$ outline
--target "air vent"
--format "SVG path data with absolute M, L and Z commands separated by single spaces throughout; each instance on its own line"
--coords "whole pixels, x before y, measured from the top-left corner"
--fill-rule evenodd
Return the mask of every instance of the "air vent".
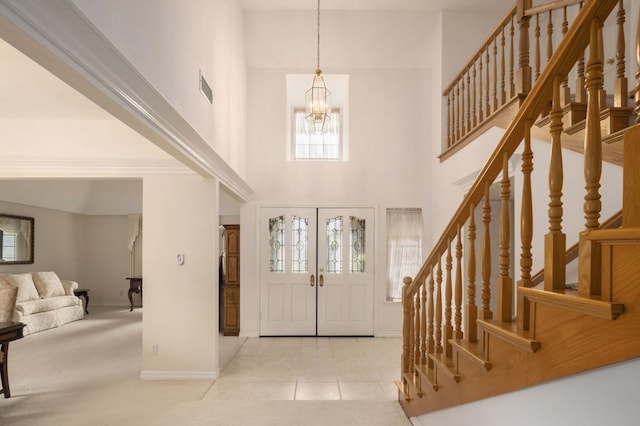
M 212 104 L 213 100 L 213 92 L 210 86 L 200 71 L 200 90 L 202 94 L 203 94 L 210 104 Z

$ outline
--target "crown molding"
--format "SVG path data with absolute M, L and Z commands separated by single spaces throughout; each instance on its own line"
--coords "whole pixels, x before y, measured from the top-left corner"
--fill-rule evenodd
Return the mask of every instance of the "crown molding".
M 195 172 L 203 176 L 216 178 L 243 201 L 249 199 L 253 191 L 244 180 L 213 149 L 195 130 L 69 0 L 49 0 L 45 1 L 29 0 L 0 0 L 0 36 L 61 79 Z M 117 174 L 117 167 L 111 165 L 112 171 Z M 56 165 L 48 166 L 56 170 Z
M 64 177 L 81 178 L 123 178 L 142 177 L 146 175 L 169 174 L 194 174 L 195 172 L 186 166 L 171 159 L 164 160 L 114 159 L 86 158 L 50 158 L 27 157 L 23 158 L 0 158 L 0 178 L 36 178 L 51 177 L 60 178 Z

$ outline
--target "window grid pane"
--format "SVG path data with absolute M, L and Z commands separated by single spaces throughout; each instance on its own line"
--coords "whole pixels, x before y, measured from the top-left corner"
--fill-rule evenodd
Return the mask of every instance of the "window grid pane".
M 308 251 L 307 253 L 308 245 L 308 219 L 296 216 L 292 216 L 292 261 L 291 271 L 294 273 L 306 273 L 308 270 Z
M 327 237 L 327 273 L 342 273 L 343 266 L 342 263 L 342 241 L 343 221 L 341 216 L 331 219 L 327 219 L 326 223 Z
M 269 219 L 269 228 L 270 238 L 269 242 L 270 246 L 270 272 L 282 273 L 285 272 L 285 219 L 283 215 L 278 217 Z
M 360 219 L 354 216 L 350 216 L 350 272 L 353 273 L 365 273 L 365 219 Z
M 340 160 L 340 140 L 339 125 L 340 115 L 339 111 L 333 111 L 330 115 L 329 127 L 328 131 L 323 134 L 317 135 L 310 132 L 305 117 L 305 111 L 294 111 L 295 127 L 295 160 Z

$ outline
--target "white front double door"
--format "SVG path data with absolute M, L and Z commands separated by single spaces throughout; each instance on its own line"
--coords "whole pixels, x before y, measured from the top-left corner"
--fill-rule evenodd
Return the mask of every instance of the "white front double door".
M 261 254 L 260 315 L 260 335 L 268 336 L 373 336 L 374 314 L 373 310 L 374 292 L 373 256 L 374 230 L 374 209 L 362 208 L 345 209 L 333 208 L 262 208 L 260 215 Z

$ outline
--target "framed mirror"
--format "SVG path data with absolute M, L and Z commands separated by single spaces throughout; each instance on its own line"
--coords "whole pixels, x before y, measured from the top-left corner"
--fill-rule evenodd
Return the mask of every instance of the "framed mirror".
M 0 265 L 11 264 L 29 264 L 34 263 L 34 218 L 4 214 L 0 214 L 0 240 L 2 244 L 0 246 Z

